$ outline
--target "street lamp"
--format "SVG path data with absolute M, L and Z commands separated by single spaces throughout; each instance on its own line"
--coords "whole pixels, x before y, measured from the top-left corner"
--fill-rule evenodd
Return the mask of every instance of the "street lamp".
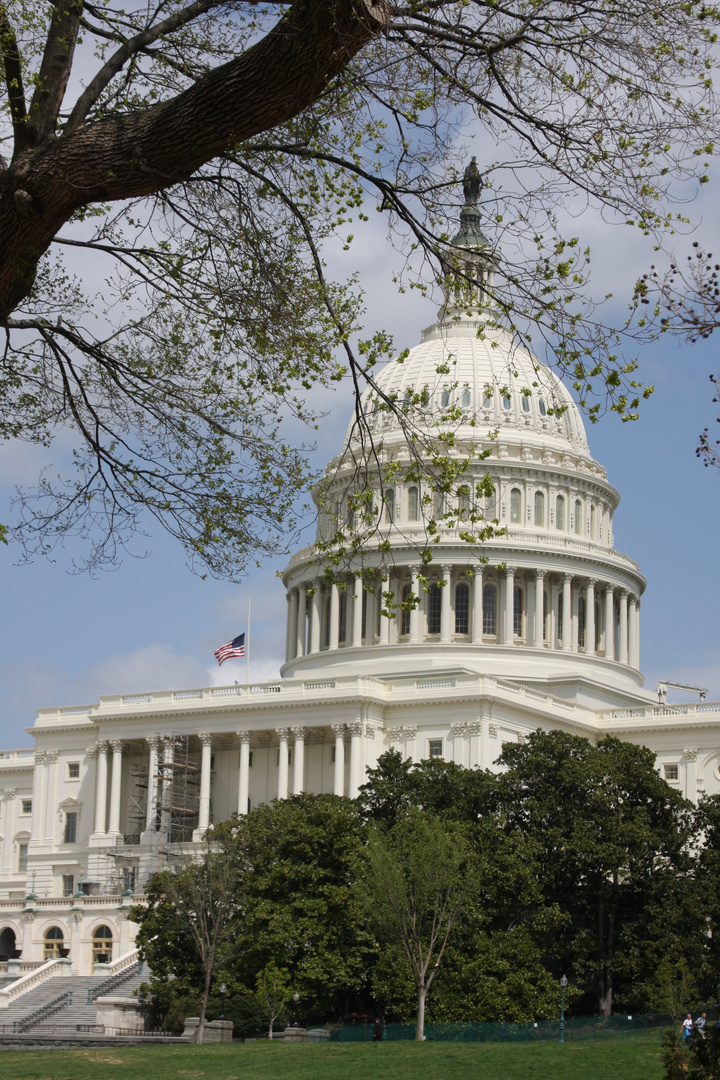
M 293 999 L 295 1007 L 294 1024 L 293 1026 L 298 1027 L 298 1022 L 297 1015 L 298 1003 L 300 999 L 300 994 L 296 991 L 293 995 Z
M 224 1012 L 224 1000 L 227 989 L 226 985 L 223 981 L 219 987 L 219 991 L 221 998 L 221 1010 L 220 1019 L 223 1020 L 225 1019 Z
M 564 975 L 560 978 L 561 994 L 561 1015 L 560 1022 L 559 1043 L 564 1044 L 565 1040 L 564 1002 L 565 997 L 565 993 L 568 983 L 568 978 Z

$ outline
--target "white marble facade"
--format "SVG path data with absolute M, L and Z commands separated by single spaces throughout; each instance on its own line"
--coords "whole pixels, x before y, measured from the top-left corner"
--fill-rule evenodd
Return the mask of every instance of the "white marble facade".
M 0 753 L 0 956 L 21 952 L 15 963 L 27 971 L 63 949 L 74 971 L 87 975 L 95 963 L 117 962 L 132 949 L 134 928 L 125 915 L 150 875 L 203 835 L 208 825 L 265 801 L 307 791 L 354 796 L 378 757 L 391 746 L 416 761 L 433 754 L 469 767 L 492 768 L 503 744 L 536 729 L 560 729 L 595 740 L 608 733 L 651 747 L 662 775 L 689 798 L 720 791 L 720 703 L 662 706 L 654 690 L 644 688 L 640 665 L 641 599 L 646 583 L 635 561 L 613 549 L 612 519 L 620 498 L 590 454 L 580 413 L 551 372 L 486 321 L 492 270 L 472 207 L 465 207 L 459 240 L 481 285 L 456 308 L 449 302 L 402 365 L 390 364 L 377 376 L 381 392 L 397 397 L 426 390 L 423 418 L 427 431 L 440 430 L 450 407 L 458 446 L 491 449 L 441 510 L 457 510 L 457 522 L 443 527 L 422 585 L 417 544 L 436 500 L 418 481 L 377 483 L 378 534 L 357 565 L 350 563 L 329 587 L 314 548 L 296 553 L 283 575 L 287 594 L 286 659 L 277 680 L 259 685 L 137 692 L 103 697 L 95 705 L 39 709 L 32 732 L 36 749 Z M 328 466 L 319 523 L 320 537 L 331 536 L 355 482 L 356 431 L 351 426 L 346 447 Z M 396 418 L 376 406 L 377 394 L 369 390 L 363 401 L 369 428 L 382 446 L 379 466 L 394 465 L 394 477 L 406 476 L 407 446 Z M 481 507 L 505 531 L 479 547 L 463 541 L 464 517 L 475 509 L 475 482 L 488 471 L 496 490 Z M 419 595 L 419 608 L 387 618 L 382 593 Z

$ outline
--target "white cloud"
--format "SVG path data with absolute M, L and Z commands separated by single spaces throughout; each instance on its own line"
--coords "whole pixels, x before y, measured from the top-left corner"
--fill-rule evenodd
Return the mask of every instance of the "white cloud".
M 655 689 L 658 681 L 667 679 L 688 685 L 705 688 L 708 690 L 707 700 L 712 701 L 720 701 L 720 652 L 709 655 L 705 663 L 690 666 L 676 667 L 669 665 L 661 669 L 645 672 L 645 684 L 648 689 Z M 675 702 L 698 701 L 697 695 L 677 690 L 668 689 L 668 702 Z
M 75 682 L 85 699 L 90 700 L 104 694 L 151 691 L 175 687 L 190 687 L 203 685 L 205 673 L 202 664 L 193 656 L 176 654 L 168 645 L 152 644 L 136 650 L 126 655 L 115 654 L 82 672 Z

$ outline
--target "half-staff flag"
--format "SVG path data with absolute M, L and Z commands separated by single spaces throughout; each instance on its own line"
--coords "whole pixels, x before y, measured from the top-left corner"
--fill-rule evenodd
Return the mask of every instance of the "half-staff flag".
M 214 653 L 219 665 L 229 658 L 245 656 L 245 635 L 244 633 L 218 648 Z

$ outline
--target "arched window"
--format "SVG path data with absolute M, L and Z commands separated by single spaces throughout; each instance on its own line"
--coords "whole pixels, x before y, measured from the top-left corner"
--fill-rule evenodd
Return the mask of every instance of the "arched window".
M 557 631 L 558 645 L 561 645 L 563 640 L 563 609 L 562 596 L 559 597 L 557 620 Z
M 510 523 L 521 523 L 521 493 L 519 489 L 513 488 L 510 493 Z
M 546 402 L 541 397 L 538 404 L 539 406 L 539 412 L 541 417 L 545 417 L 547 414 Z
M 489 409 L 492 403 L 493 397 L 492 389 L 487 387 L 484 393 L 482 405 L 483 409 Z
M 530 399 L 528 395 L 523 394 L 521 397 L 522 409 L 525 414 L 529 414 L 531 410 Z
M 580 596 L 578 600 L 578 648 L 585 648 L 586 628 L 586 604 L 584 596 Z
M 550 634 L 550 622 L 549 618 L 550 606 L 548 591 L 545 589 L 543 592 L 543 631 L 542 635 L 543 641 L 548 641 Z
M 408 508 L 407 512 L 409 521 L 419 521 L 419 495 L 418 488 L 413 486 L 408 489 Z
M 364 640 L 367 635 L 367 618 L 368 596 L 367 592 L 363 587 L 362 596 L 362 606 L 361 629 L 361 636 Z
M 513 636 L 520 639 L 523 635 L 523 591 L 522 587 L 516 584 L 514 588 L 513 596 L 514 600 L 513 611 Z
M 342 589 L 340 593 L 339 604 L 339 642 L 346 642 L 347 624 L 347 593 L 346 589 Z
M 411 611 L 403 609 L 401 613 L 401 635 L 409 635 L 410 631 L 410 619 Z M 406 601 L 411 593 L 411 585 L 407 583 L 402 586 L 402 600 Z
M 596 541 L 596 508 L 594 504 L 591 504 L 590 513 L 590 531 L 591 539 Z
M 506 411 L 510 411 L 512 407 L 512 402 L 510 396 L 503 395 L 503 407 Z
M 93 963 L 109 963 L 112 958 L 112 930 L 106 925 L 101 925 L 93 932 L 92 943 Z
M 493 521 L 498 519 L 497 500 L 497 491 L 493 490 L 492 494 L 485 497 L 484 502 L 484 515 L 487 521 Z
M 582 504 L 580 500 L 576 500 L 575 505 L 575 533 L 578 535 L 582 535 Z
M 433 495 L 433 516 L 436 521 L 442 521 L 445 514 L 445 498 L 443 492 L 436 491 Z
M 64 948 L 64 936 L 61 928 L 55 926 L 48 929 L 44 938 L 44 958 L 46 961 L 60 956 L 60 950 Z
M 534 523 L 536 527 L 543 527 L 545 522 L 544 499 L 544 494 L 536 490 L 534 498 Z
M 559 530 L 565 530 L 565 501 L 564 496 L 558 494 L 556 501 L 556 528 Z
M 470 390 L 466 388 L 462 394 L 461 403 L 462 408 L 469 408 L 471 403 L 471 394 Z
M 469 486 L 465 485 L 458 489 L 458 509 L 459 517 L 463 520 L 469 520 L 471 507 L 470 492 Z
M 325 648 L 329 648 L 330 642 L 330 621 L 331 599 L 330 591 L 327 592 L 324 604 L 324 629 L 323 640 Z
M 0 956 L 4 960 L 8 960 L 16 949 L 16 936 L 14 930 L 10 927 L 5 927 L 0 934 Z
M 395 494 L 394 489 L 390 488 L 385 491 L 385 501 L 384 518 L 386 523 L 390 523 L 394 520 L 395 508 Z
M 439 635 L 441 631 L 441 591 L 440 587 L 437 583 L 433 583 L 430 587 L 428 595 L 427 612 L 428 635 Z
M 595 611 L 595 647 L 596 653 L 600 648 L 601 634 L 600 611 L 600 607 L 598 601 L 595 601 L 594 607 Z
M 496 630 L 497 591 L 495 586 L 491 584 L 485 584 L 483 588 L 483 634 L 489 636 L 496 636 Z
M 450 393 L 447 389 L 442 391 L 441 396 L 441 407 L 446 409 L 449 405 L 450 397 Z
M 469 587 L 467 583 L 460 583 L 456 586 L 455 593 L 455 633 L 466 635 L 469 633 Z

